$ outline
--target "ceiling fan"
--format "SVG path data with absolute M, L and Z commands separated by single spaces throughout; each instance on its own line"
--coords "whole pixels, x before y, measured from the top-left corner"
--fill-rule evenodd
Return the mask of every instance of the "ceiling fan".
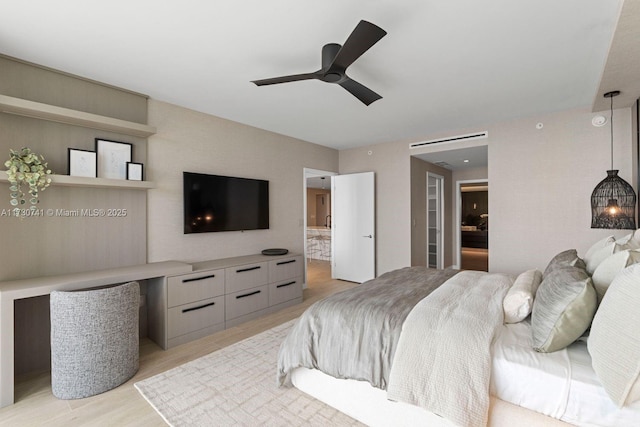
M 325 44 L 322 49 L 322 68 L 316 72 L 291 75 L 252 81 L 259 86 L 291 82 L 295 81 L 315 79 L 330 83 L 337 83 L 365 104 L 369 105 L 382 97 L 370 89 L 347 76 L 346 69 L 357 59 L 388 33 L 370 22 L 361 20 L 342 46 L 336 43 Z

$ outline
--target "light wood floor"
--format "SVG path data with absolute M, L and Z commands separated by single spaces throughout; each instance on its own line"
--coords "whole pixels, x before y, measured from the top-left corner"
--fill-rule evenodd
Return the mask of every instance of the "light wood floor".
M 133 385 L 136 382 L 175 367 L 256 334 L 297 317 L 311 304 L 333 293 L 356 286 L 354 283 L 332 280 L 330 276 L 329 263 L 313 260 L 308 265 L 308 288 L 304 290 L 303 303 L 189 343 L 164 351 L 147 338 L 141 340 L 140 355 L 140 369 L 132 379 L 118 388 L 96 396 L 77 400 L 59 400 L 51 394 L 50 373 L 45 373 L 17 379 L 16 384 L 16 404 L 0 410 L 0 426 L 156 426 L 165 426 L 164 421 L 136 390 Z

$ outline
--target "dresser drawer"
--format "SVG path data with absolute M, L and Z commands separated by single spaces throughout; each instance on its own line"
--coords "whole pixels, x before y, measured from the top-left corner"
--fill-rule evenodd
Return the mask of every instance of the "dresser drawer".
M 171 277 L 168 278 L 168 307 L 173 307 L 218 296 L 224 294 L 225 273 L 223 269 L 218 270 L 202 271 L 201 272 Z
M 269 283 L 278 282 L 287 279 L 295 278 L 303 275 L 303 262 L 301 256 L 295 256 L 287 258 L 283 258 L 269 262 Z
M 267 284 L 268 282 L 268 262 L 262 262 L 261 263 L 249 264 L 226 268 L 225 271 L 226 282 L 225 287 L 225 293 L 228 294 L 233 293 Z
M 269 289 L 268 285 L 245 290 L 231 294 L 225 295 L 225 300 L 226 320 L 235 318 L 268 307 L 269 301 L 268 299 Z
M 225 300 L 223 295 L 218 297 L 204 300 L 171 308 L 168 311 L 168 332 L 167 334 L 169 339 L 220 323 L 224 322 L 225 310 Z
M 302 278 L 300 277 L 293 279 L 289 279 L 279 282 L 269 284 L 269 304 L 270 306 L 301 297 L 303 292 L 302 285 Z

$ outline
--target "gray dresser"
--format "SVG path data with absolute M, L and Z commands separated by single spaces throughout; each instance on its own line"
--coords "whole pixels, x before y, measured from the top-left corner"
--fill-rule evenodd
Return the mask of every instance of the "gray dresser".
M 163 285 L 150 287 L 147 294 L 148 316 L 148 336 L 165 349 L 196 339 L 302 302 L 303 268 L 303 259 L 301 255 L 289 254 L 281 256 L 252 255 L 194 263 L 192 273 L 167 276 Z

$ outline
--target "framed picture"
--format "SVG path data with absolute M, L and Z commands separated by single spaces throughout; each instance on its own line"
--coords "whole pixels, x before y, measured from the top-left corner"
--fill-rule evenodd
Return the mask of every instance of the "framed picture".
M 72 176 L 91 177 L 95 178 L 97 170 L 97 157 L 96 152 L 87 150 L 68 148 L 68 175 Z
M 131 162 L 132 158 L 132 144 L 101 139 L 96 139 L 97 167 L 97 176 L 101 178 L 116 179 L 126 179 L 127 175 L 127 162 Z
M 127 162 L 126 165 L 127 168 L 126 173 L 126 180 L 132 180 L 143 181 L 143 163 Z

